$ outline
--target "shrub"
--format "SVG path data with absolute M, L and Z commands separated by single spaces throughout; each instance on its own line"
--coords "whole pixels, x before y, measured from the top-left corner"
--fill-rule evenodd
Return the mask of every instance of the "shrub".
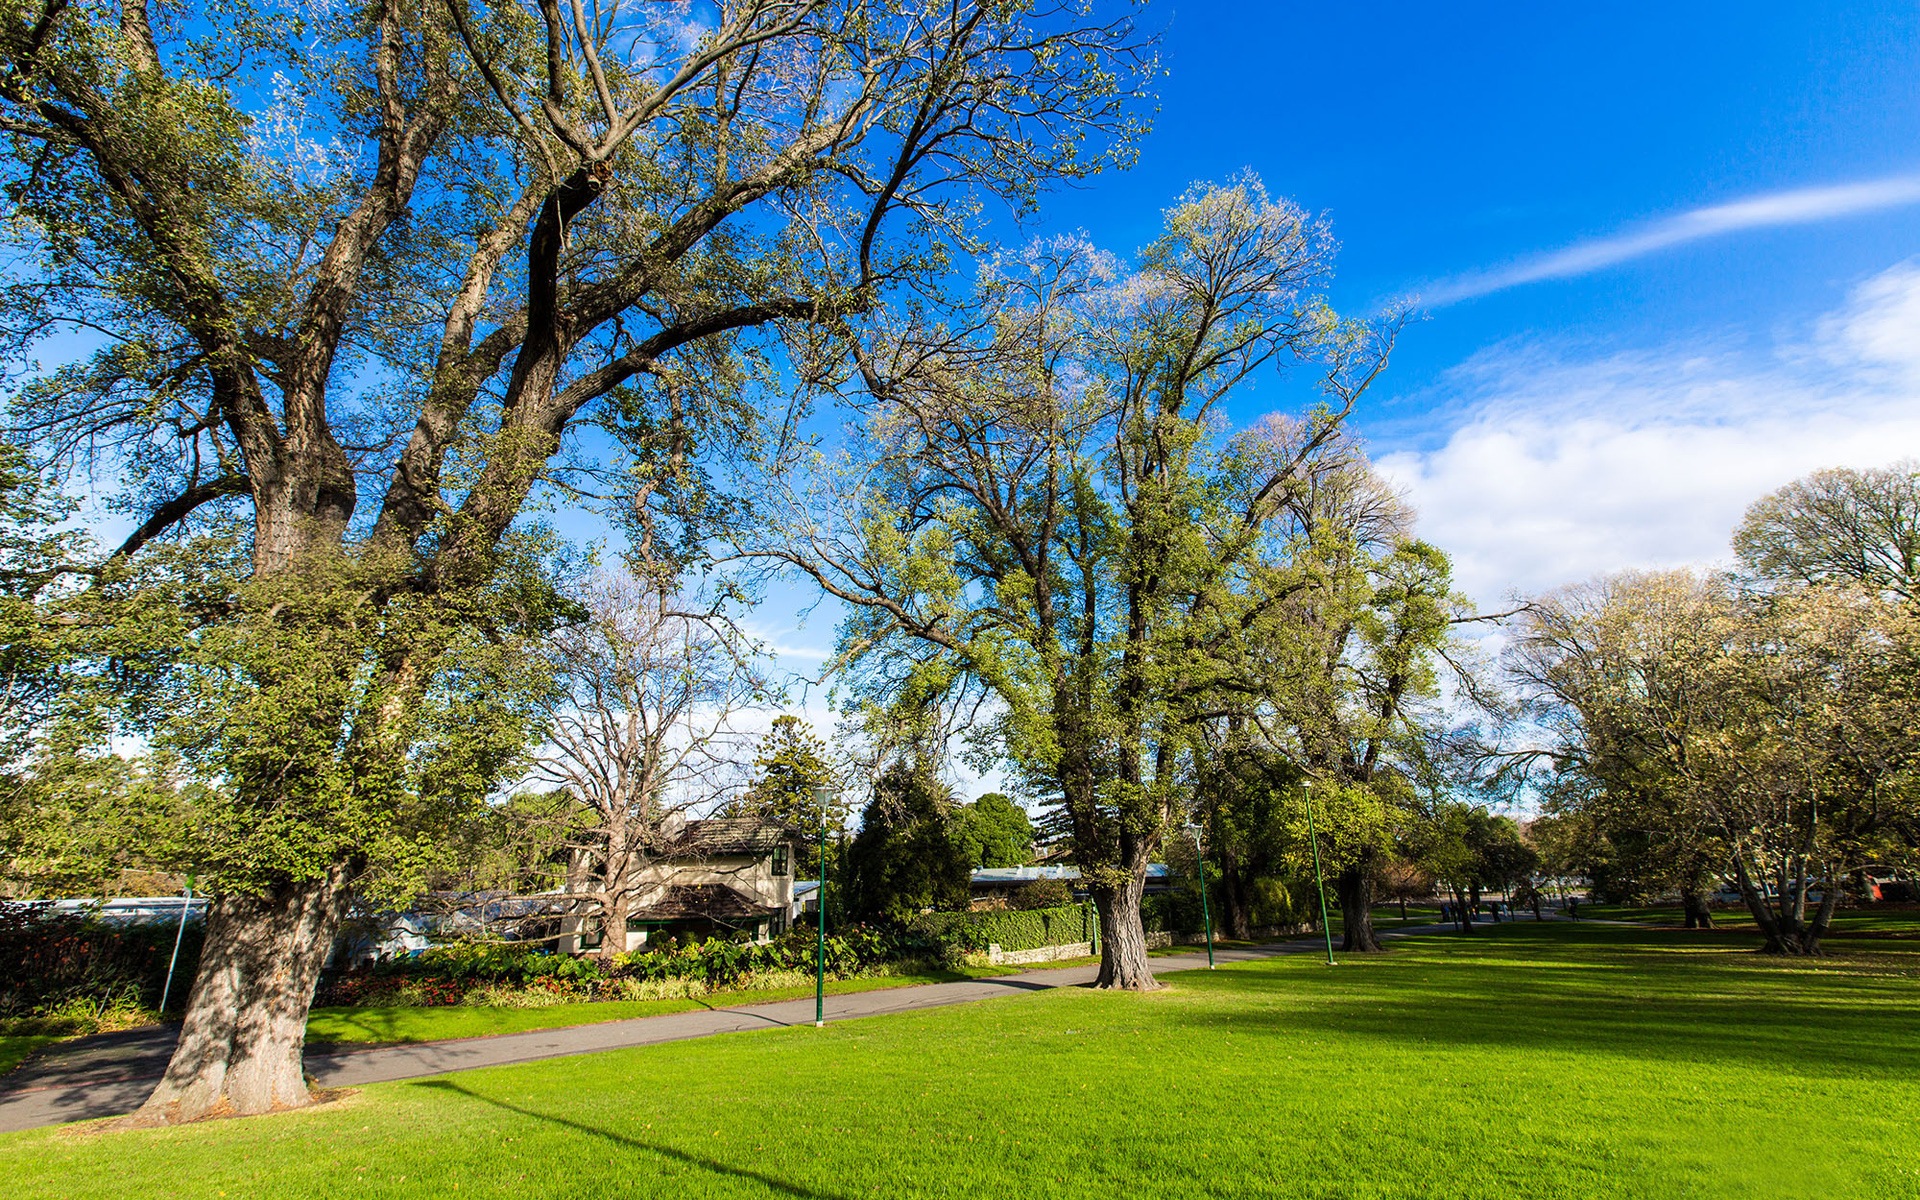
M 1063 907 L 1072 904 L 1072 892 L 1068 884 L 1062 880 L 1041 878 L 1028 883 L 1014 890 L 1007 898 L 1008 908 L 1015 910 L 1030 910 Z
M 18 1018 L 49 1013 L 71 1003 L 90 1005 L 102 1012 L 158 1006 L 177 929 L 174 924 L 110 925 L 85 916 L 54 913 L 26 905 L 0 902 L 0 1018 Z M 189 920 L 182 940 L 172 1003 L 183 1004 L 194 973 L 203 936 L 202 922 Z
M 698 998 L 707 994 L 708 990 L 704 983 L 698 980 L 621 978 L 613 981 L 613 997 L 620 1000 L 635 1001 L 687 998 Z
M 575 957 L 503 942 L 447 943 L 415 956 L 326 980 L 316 995 L 316 1005 L 329 1006 L 402 1004 L 419 1006 L 458 1003 L 468 994 L 501 997 L 500 1003 L 526 1007 L 537 989 L 541 1004 L 572 1000 L 670 998 L 703 995 L 708 991 L 770 985 L 754 982 L 777 976 L 811 977 L 814 968 L 815 934 L 797 929 L 772 942 L 761 944 L 716 939 L 682 944 L 673 941 L 619 955 L 608 970 L 599 958 Z M 869 973 L 904 958 L 927 958 L 931 944 L 872 927 L 854 926 L 826 939 L 827 971 L 839 977 Z M 494 1003 L 477 998 L 469 1003 Z
M 1009 952 L 1091 940 L 1095 916 L 1090 905 L 1072 905 L 1053 908 L 974 913 L 928 914 L 909 923 L 908 930 L 947 952 L 947 957 L 981 951 L 994 944 Z

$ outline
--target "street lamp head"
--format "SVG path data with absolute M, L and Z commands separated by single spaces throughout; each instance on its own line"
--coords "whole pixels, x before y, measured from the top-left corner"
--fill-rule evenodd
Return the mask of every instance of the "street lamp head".
M 814 786 L 812 790 L 815 803 L 824 810 L 831 806 L 836 793 L 835 789 L 829 784 L 819 784 Z

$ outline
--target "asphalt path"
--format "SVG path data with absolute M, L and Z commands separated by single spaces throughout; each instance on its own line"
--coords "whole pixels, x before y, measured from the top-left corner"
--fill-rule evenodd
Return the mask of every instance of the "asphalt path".
M 746 1031 L 813 1024 L 816 1004 L 810 999 L 706 1008 L 690 1012 L 527 1032 L 412 1044 L 308 1047 L 305 1071 L 320 1088 L 349 1087 Z M 88 1037 L 49 1046 L 0 1079 L 0 1133 L 125 1114 L 137 1108 L 163 1073 L 179 1028 L 169 1025 Z M 836 1022 L 1092 984 L 1098 967 L 1085 964 L 968 981 L 920 985 L 827 996 L 824 1020 Z M 1215 960 L 1223 964 L 1320 951 L 1324 942 L 1317 938 L 1255 947 L 1217 950 Z M 1206 968 L 1205 951 L 1157 956 L 1151 961 L 1156 975 Z M 1432 925 L 1380 932 L 1382 939 L 1442 931 L 1450 926 Z

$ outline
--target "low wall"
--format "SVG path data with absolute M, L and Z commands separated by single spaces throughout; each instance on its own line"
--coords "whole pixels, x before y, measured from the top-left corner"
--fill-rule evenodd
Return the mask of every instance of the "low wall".
M 992 965 L 1018 965 L 1057 961 L 1088 956 L 1093 953 L 1091 942 L 1082 941 L 1015 951 L 1003 951 L 997 943 L 989 945 L 987 953 L 988 962 Z
M 1083 941 L 1016 951 L 1005 951 L 997 944 L 989 945 L 985 960 L 991 965 L 1021 965 L 1057 961 L 1090 956 L 1095 953 L 1092 942 Z M 1145 932 L 1146 947 L 1150 950 L 1170 948 L 1174 943 L 1174 935 L 1169 932 Z

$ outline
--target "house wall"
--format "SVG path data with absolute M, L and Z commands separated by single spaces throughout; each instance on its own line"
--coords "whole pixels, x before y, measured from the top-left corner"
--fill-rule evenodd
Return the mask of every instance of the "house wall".
M 753 857 L 742 855 L 713 855 L 694 860 L 655 859 L 635 874 L 636 890 L 631 904 L 634 909 L 642 909 L 666 886 L 727 885 L 765 906 L 775 907 L 779 913 L 791 912 L 793 899 L 793 855 L 789 846 L 787 873 L 778 877 L 772 873 L 772 854 Z M 557 948 L 564 953 L 579 953 L 583 947 L 581 932 L 585 923 L 585 917 L 564 918 Z M 630 930 L 626 932 L 625 950 L 636 950 L 647 944 L 646 930 Z
M 792 853 L 788 851 L 788 872 L 780 877 L 772 874 L 772 856 L 712 856 L 695 862 L 655 860 L 637 874 L 634 908 L 644 908 L 659 891 L 669 886 L 693 886 L 707 884 L 722 884 L 733 888 L 760 904 L 776 908 L 780 913 L 791 912 L 793 880 Z M 647 933 L 643 929 L 627 932 L 627 949 L 634 950 L 646 944 Z

